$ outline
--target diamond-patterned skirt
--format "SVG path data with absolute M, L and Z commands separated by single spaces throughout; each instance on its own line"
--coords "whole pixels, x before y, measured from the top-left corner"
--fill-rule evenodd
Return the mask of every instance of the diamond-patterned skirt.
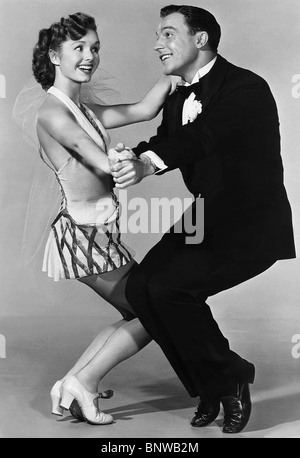
M 60 212 L 51 226 L 51 231 L 46 244 L 42 270 L 56 281 L 63 279 L 75 279 L 91 275 L 99 274 L 113 270 L 127 264 L 132 259 L 132 255 L 128 249 L 121 241 L 121 236 L 119 228 L 119 214 L 117 208 L 114 214 L 107 222 L 101 225 L 91 224 L 77 224 L 65 209 Z

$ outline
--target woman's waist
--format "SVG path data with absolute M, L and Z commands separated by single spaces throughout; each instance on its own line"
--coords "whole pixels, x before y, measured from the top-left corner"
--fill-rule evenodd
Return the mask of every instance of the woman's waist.
M 61 187 L 62 192 L 66 197 L 69 202 L 79 202 L 83 201 L 88 202 L 93 202 L 99 199 L 110 197 L 114 186 L 112 178 L 110 175 L 100 177 L 93 173 L 88 168 L 83 168 L 82 164 L 78 164 L 75 162 L 76 169 L 71 171 L 67 169 L 67 173 L 60 173 L 57 177 Z
M 111 194 L 104 196 L 86 199 L 76 200 L 71 200 L 67 198 L 66 203 L 66 208 L 68 212 L 76 222 L 83 224 L 91 224 L 95 223 L 100 224 L 104 224 L 112 220 L 116 219 L 118 214 L 119 208 L 119 204 L 115 196 L 112 192 Z

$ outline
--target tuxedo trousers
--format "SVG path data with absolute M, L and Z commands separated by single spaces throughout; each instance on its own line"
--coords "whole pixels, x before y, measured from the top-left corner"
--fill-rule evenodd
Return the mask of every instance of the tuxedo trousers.
M 141 263 L 137 265 L 129 276 L 126 288 L 126 296 L 146 330 L 161 348 L 179 378 L 191 397 L 201 396 L 210 399 L 227 395 L 235 395 L 236 381 L 247 374 L 248 362 L 230 349 L 229 341 L 225 338 L 213 316 L 210 308 L 206 302 L 208 297 L 233 287 L 258 275 L 273 265 L 276 261 L 243 263 L 221 258 L 205 243 L 195 244 L 186 244 L 184 235 L 171 232 L 165 234 L 159 242 L 150 250 Z

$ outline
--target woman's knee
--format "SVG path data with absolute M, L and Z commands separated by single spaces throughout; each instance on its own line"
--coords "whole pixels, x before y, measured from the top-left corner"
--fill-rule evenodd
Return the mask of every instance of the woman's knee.
M 98 276 L 83 277 L 80 281 L 90 287 L 101 297 L 118 311 L 126 321 L 130 321 L 137 317 L 133 309 L 126 299 L 125 294 L 125 277 L 117 279 L 107 277 L 108 281 L 103 281 L 103 276 L 100 275 Z

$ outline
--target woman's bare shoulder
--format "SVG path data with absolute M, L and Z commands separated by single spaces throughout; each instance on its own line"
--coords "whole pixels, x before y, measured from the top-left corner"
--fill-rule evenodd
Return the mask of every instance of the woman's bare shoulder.
M 54 126 L 58 124 L 63 122 L 63 120 L 69 119 L 73 117 L 70 111 L 60 100 L 50 94 L 48 94 L 45 100 L 40 107 L 37 113 L 37 125 L 44 126 Z

